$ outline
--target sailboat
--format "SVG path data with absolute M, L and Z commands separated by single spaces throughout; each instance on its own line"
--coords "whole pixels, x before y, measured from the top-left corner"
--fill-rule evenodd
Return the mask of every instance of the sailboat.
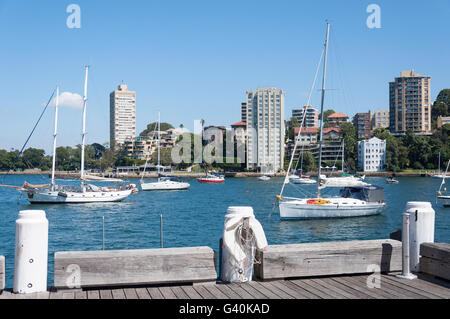
M 58 109 L 59 87 L 57 87 L 55 102 L 55 114 L 54 131 L 53 150 L 52 167 L 51 184 L 37 185 L 32 185 L 26 182 L 18 190 L 25 194 L 30 203 L 43 203 L 47 204 L 56 203 L 80 203 L 103 202 L 115 202 L 123 200 L 131 194 L 134 188 L 134 184 L 125 185 L 121 185 L 113 187 L 101 187 L 91 184 L 86 183 L 84 170 L 85 142 L 86 129 L 85 128 L 86 117 L 88 68 L 86 65 L 85 70 L 85 76 L 83 104 L 83 117 L 82 138 L 81 155 L 80 186 L 56 185 L 55 180 L 56 152 L 56 142 L 58 122 Z
M 140 181 L 141 189 L 144 191 L 150 191 L 173 190 L 184 190 L 189 188 L 190 184 L 186 182 L 182 182 L 170 177 L 165 176 L 161 176 L 160 171 L 161 166 L 160 161 L 160 114 L 158 111 L 158 138 L 157 153 L 158 157 L 157 164 L 158 178 L 156 182 L 144 182 L 143 177 L 144 179 L 145 170 L 147 165 L 148 159 L 147 159 L 145 164 L 143 173 Z
M 438 174 L 433 175 L 430 177 L 435 178 L 441 178 L 446 179 L 444 178 L 449 178 L 450 176 L 446 176 L 446 174 L 441 174 L 440 166 L 441 158 L 441 153 L 439 152 L 438 169 Z
M 450 160 L 449 159 L 445 173 L 443 175 L 442 180 L 438 193 L 437 199 L 441 202 L 444 207 L 450 207 L 450 195 L 447 191 L 447 188 L 443 185 L 445 185 L 445 178 L 448 177 L 447 174 L 450 164 Z M 445 194 L 442 193 L 444 190 Z
M 324 198 L 320 196 L 320 190 L 325 187 L 337 187 L 339 183 L 334 183 L 335 185 L 320 184 L 321 174 L 323 118 L 323 110 L 325 94 L 326 66 L 330 24 L 327 24 L 326 38 L 324 48 L 324 60 L 321 97 L 321 111 L 319 147 L 318 173 L 317 188 L 317 193 L 315 197 L 298 198 L 292 197 L 283 197 L 283 191 L 288 177 L 287 173 L 280 194 L 277 195 L 280 213 L 280 219 L 300 219 L 323 218 L 351 217 L 372 215 L 381 213 L 386 207 L 383 188 L 371 185 L 369 186 L 345 187 L 340 191 L 339 196 Z M 289 172 L 292 164 L 293 157 L 292 155 L 287 172 Z M 294 153 L 297 144 L 296 142 L 294 145 Z

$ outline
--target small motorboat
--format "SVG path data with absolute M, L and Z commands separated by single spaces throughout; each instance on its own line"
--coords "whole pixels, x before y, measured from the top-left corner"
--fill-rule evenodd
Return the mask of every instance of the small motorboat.
M 270 180 L 270 176 L 266 175 L 263 175 L 257 178 L 260 180 L 265 181 Z
M 207 173 L 206 177 L 197 178 L 197 181 L 201 183 L 223 183 L 224 181 L 224 176 L 222 175 L 217 174 Z
M 386 183 L 391 184 L 397 184 L 400 182 L 393 177 L 389 177 L 387 178 L 386 179 Z
M 317 181 L 311 178 L 305 177 L 300 177 L 300 178 L 292 180 L 292 183 L 297 184 L 315 184 L 316 182 Z

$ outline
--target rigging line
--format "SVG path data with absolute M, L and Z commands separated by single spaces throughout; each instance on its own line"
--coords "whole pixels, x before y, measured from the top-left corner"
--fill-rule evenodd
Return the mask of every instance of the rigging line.
M 289 174 L 294 156 L 295 156 L 296 148 L 301 136 L 301 129 L 303 126 L 306 115 L 306 110 L 305 108 L 301 123 L 299 133 L 297 137 L 297 139 L 296 140 L 294 135 L 294 148 L 292 153 L 291 158 L 282 187 L 281 191 L 279 196 L 281 197 L 285 187 L 287 179 L 289 178 Z M 325 50 L 323 47 L 322 52 L 320 58 L 318 62 L 314 78 L 309 94 L 308 98 L 307 105 L 309 105 L 312 94 L 312 93 L 314 89 L 322 58 L 324 54 Z M 295 136 L 295 132 L 294 130 L 294 134 Z
M 51 94 L 50 98 L 47 103 L 44 109 L 41 114 L 27 139 L 17 157 L 18 158 L 21 156 L 24 149 L 28 142 L 35 130 L 42 117 L 51 101 L 55 93 L 56 89 L 54 89 L 52 94 Z

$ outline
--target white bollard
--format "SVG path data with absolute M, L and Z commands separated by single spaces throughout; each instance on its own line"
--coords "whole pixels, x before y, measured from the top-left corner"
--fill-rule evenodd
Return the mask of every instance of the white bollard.
M 46 218 L 45 211 L 41 210 L 22 210 L 19 213 L 15 228 L 15 266 L 13 291 L 16 293 L 24 293 L 43 292 L 47 291 L 47 275 L 48 253 L 48 221 Z
M 420 251 L 420 244 L 427 242 L 434 242 L 435 222 L 435 212 L 430 202 L 408 202 L 404 211 L 410 214 L 410 236 L 409 240 L 410 260 L 410 265 L 411 271 L 417 272 L 419 271 Z

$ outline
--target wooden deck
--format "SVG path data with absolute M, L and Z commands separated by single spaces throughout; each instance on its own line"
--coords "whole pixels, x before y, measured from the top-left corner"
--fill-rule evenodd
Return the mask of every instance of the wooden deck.
M 23 295 L 12 293 L 10 288 L 6 290 L 0 295 L 0 299 L 450 299 L 450 282 L 438 279 L 427 275 L 419 274 L 417 280 L 403 280 L 395 277 L 395 273 L 381 275 L 381 283 L 380 288 L 368 288 L 367 283 L 368 275 L 358 275 L 267 281 L 254 281 L 242 284 L 232 283 L 225 284 L 220 282 L 204 285 L 180 285 L 106 289 L 88 290 L 61 290 Z

